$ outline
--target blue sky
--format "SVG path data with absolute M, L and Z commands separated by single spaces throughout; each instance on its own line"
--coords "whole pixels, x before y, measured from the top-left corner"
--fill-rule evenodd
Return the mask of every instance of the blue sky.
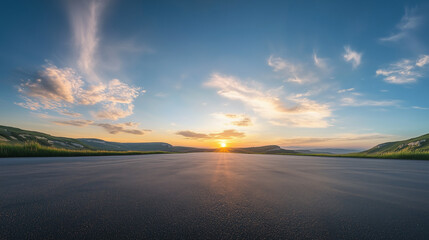
M 429 105 L 427 91 L 429 87 L 429 4 L 422 1 L 378 1 L 356 2 L 332 1 L 328 3 L 319 1 L 170 1 L 143 2 L 137 1 L 5 1 L 0 14 L 2 34 L 0 41 L 0 77 L 2 86 L 0 90 L 1 124 L 42 131 L 57 135 L 73 137 L 94 137 L 110 140 L 132 142 L 164 141 L 177 145 L 200 146 L 217 146 L 221 141 L 233 146 L 249 146 L 276 144 L 286 147 L 337 147 L 366 148 L 378 143 L 410 137 L 428 133 Z

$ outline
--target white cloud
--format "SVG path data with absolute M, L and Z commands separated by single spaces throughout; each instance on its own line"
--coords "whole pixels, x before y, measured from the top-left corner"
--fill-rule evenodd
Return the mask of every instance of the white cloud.
M 351 92 L 355 90 L 354 88 L 349 88 L 347 89 L 341 89 L 336 92 L 340 93 Z
M 418 59 L 414 61 L 407 59 L 402 60 L 398 62 L 391 64 L 386 68 L 377 70 L 376 73 L 377 77 L 379 75 L 384 76 L 384 80 L 389 83 L 398 84 L 403 84 L 416 82 L 418 78 L 423 77 L 422 70 L 420 69 L 429 63 L 429 55 L 421 55 Z
M 278 96 L 280 91 L 276 90 L 266 91 L 259 90 L 259 88 L 253 87 L 241 82 L 240 80 L 234 77 L 217 74 L 213 74 L 205 86 L 207 86 L 219 89 L 217 93 L 226 98 L 234 100 L 238 100 L 250 107 L 263 118 L 268 119 L 272 124 L 293 126 L 300 127 L 310 127 L 315 128 L 328 127 L 329 125 L 326 119 L 332 115 L 328 105 L 318 103 L 306 98 L 291 97 L 287 99 L 287 103 L 282 102 Z
M 17 104 L 32 110 L 47 109 L 54 110 L 64 115 L 75 116 L 79 116 L 82 114 L 72 112 L 66 109 L 76 105 L 92 105 L 99 104 L 104 109 L 96 115 L 101 118 L 116 120 L 131 115 L 134 107 L 132 103 L 139 94 L 139 88 L 133 87 L 116 79 L 111 80 L 106 84 L 100 83 L 99 85 L 86 87 L 85 83 L 79 75 L 70 68 L 66 68 L 60 69 L 50 63 L 40 72 L 35 80 L 29 80 L 18 87 L 18 90 L 23 97 L 24 102 Z
M 313 53 L 313 60 L 315 65 L 319 68 L 323 70 L 328 70 L 328 67 L 326 59 L 322 58 L 319 58 L 316 53 Z
M 185 131 L 180 131 L 175 134 L 177 134 L 189 139 L 195 139 L 199 140 L 210 139 L 224 139 L 241 138 L 245 137 L 245 133 L 241 132 L 239 132 L 233 129 L 228 129 L 230 130 L 225 130 L 221 132 L 217 133 L 211 133 L 207 134 L 203 133 L 199 133 L 187 130 Z
M 115 120 L 129 116 L 133 114 L 134 105 L 132 104 L 124 104 L 112 102 L 108 104 L 104 105 L 103 110 L 99 111 L 94 114 L 96 118 L 102 119 L 106 119 Z
M 416 64 L 418 67 L 422 67 L 426 65 L 427 64 L 429 64 L 429 55 L 424 55 L 420 56 L 416 63 Z
M 227 124 L 241 127 L 245 127 L 253 125 L 252 121 L 250 117 L 244 114 L 240 114 L 222 113 L 214 113 L 211 115 L 220 120 L 221 120 L 225 121 Z
M 81 116 L 81 113 L 72 112 L 69 108 L 79 105 L 95 105 L 103 109 L 93 114 L 99 118 L 116 120 L 133 114 L 134 107 L 133 102 L 140 94 L 145 92 L 145 90 L 141 91 L 139 87 L 133 87 L 117 79 L 107 80 L 102 78 L 97 72 L 98 63 L 96 55 L 100 39 L 97 34 L 99 26 L 99 20 L 105 1 L 91 0 L 89 1 L 70 1 L 70 14 L 75 46 L 77 68 L 74 69 L 69 67 L 59 68 L 53 64 L 47 64 L 37 75 L 35 79 L 30 79 L 26 82 L 19 85 L 18 90 L 24 101 L 16 104 L 32 110 L 47 109 L 56 111 L 60 114 L 77 117 Z
M 346 62 L 351 62 L 353 67 L 354 68 L 358 67 L 361 63 L 361 61 L 362 53 L 357 53 L 359 52 L 354 51 L 349 47 L 351 46 L 344 46 L 345 52 L 343 56 Z
M 414 10 L 412 10 L 406 9 L 404 15 L 396 26 L 397 30 L 399 31 L 386 37 L 379 39 L 382 41 L 390 41 L 392 42 L 397 41 L 404 38 L 408 35 L 411 30 L 416 29 L 419 25 L 421 21 L 421 17 L 416 15 Z
M 344 106 L 353 106 L 357 107 L 362 106 L 370 106 L 379 107 L 392 106 L 396 106 L 398 105 L 398 101 L 396 100 L 383 100 L 379 101 L 373 100 L 357 99 L 352 97 L 345 97 L 341 99 L 341 105 Z
M 99 19 L 105 2 L 101 1 L 92 0 L 90 1 L 81 1 L 71 2 L 69 10 L 70 10 L 70 14 L 71 22 L 76 49 L 79 55 L 78 57 L 77 64 L 81 72 L 85 74 L 88 80 L 94 83 L 98 83 L 100 79 L 95 71 L 96 65 L 95 55 L 98 47 L 99 39 L 97 35 L 99 24 Z
M 429 108 L 417 106 L 412 106 L 413 109 L 425 110 L 429 110 Z
M 20 84 L 18 91 L 28 97 L 39 99 L 42 104 L 46 106 L 53 106 L 60 102 L 69 103 L 74 103 L 76 99 L 75 98 L 84 83 L 79 75 L 78 75 L 70 68 L 66 68 L 60 69 L 50 63 L 49 65 L 45 66 L 44 70 L 40 72 L 35 80 L 28 80 L 27 82 Z
M 268 65 L 273 68 L 274 71 L 282 74 L 282 78 L 283 76 L 287 82 L 292 82 L 299 83 L 299 84 L 317 81 L 317 77 L 315 77 L 313 73 L 309 71 L 305 71 L 302 65 L 300 64 L 292 63 L 282 58 L 278 57 L 270 56 L 267 62 Z

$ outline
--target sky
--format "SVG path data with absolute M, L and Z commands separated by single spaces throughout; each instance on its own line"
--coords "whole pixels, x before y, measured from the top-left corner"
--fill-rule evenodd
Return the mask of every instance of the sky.
M 418 136 L 429 132 L 429 13 L 429 3 L 421 1 L 156 1 L 89 0 L 85 1 L 14 1 L 2 1 L 0 13 L 0 25 L 2 32 L 0 39 L 0 105 L 1 109 L 0 124 L 48 133 L 52 135 L 79 138 L 95 138 L 124 142 L 167 142 L 174 145 L 202 147 L 218 147 L 222 142 L 231 147 L 257 146 L 274 144 L 287 148 L 342 148 L 365 149 L 380 143 Z

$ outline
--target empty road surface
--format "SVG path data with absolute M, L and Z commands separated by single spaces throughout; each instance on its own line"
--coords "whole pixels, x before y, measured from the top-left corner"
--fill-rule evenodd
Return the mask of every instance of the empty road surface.
M 0 239 L 233 239 L 429 239 L 429 161 L 389 160 L 240 154 L 224 153 L 193 153 L 156 155 L 52 158 L 18 158 L 0 159 Z

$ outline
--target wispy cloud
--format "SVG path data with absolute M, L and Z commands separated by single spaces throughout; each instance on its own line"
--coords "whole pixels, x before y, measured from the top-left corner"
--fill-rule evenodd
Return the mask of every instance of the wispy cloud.
M 84 127 L 93 124 L 93 121 L 89 120 L 57 120 L 59 121 L 54 121 L 52 122 L 58 125 L 67 125 L 71 126 Z
M 425 66 L 425 65 L 429 64 L 429 55 L 423 55 L 421 56 L 420 56 L 416 63 L 416 66 L 421 67 Z
M 219 89 L 217 93 L 226 98 L 240 101 L 250 107 L 263 118 L 268 119 L 272 124 L 293 126 L 300 127 L 310 127 L 317 128 L 330 126 L 326 118 L 331 117 L 331 111 L 328 105 L 318 103 L 312 100 L 302 97 L 288 97 L 287 104 L 279 100 L 278 91 L 272 90 L 267 91 L 259 90 L 260 88 L 250 86 L 231 76 L 227 76 L 214 73 L 205 85 L 211 87 Z
M 82 114 L 74 112 L 72 112 L 68 110 L 60 110 L 59 113 L 66 116 L 75 117 L 81 117 L 82 115 Z
M 250 126 L 254 125 L 253 124 L 251 118 L 247 116 L 245 114 L 241 114 L 221 113 L 213 113 L 212 115 L 216 118 L 221 120 L 225 120 L 227 123 L 228 124 L 241 127 Z
M 336 92 L 340 93 L 351 92 L 355 90 L 354 88 L 349 88 L 347 89 L 341 89 Z
M 51 63 L 43 66 L 42 70 L 37 73 L 35 77 L 19 85 L 18 90 L 24 101 L 16 104 L 32 110 L 47 109 L 56 111 L 60 114 L 79 117 L 82 113 L 73 113 L 69 108 L 78 105 L 97 105 L 103 109 L 93 114 L 98 118 L 116 120 L 133 114 L 134 105 L 132 103 L 140 94 L 140 88 L 131 86 L 117 79 L 114 79 L 109 81 L 104 79 L 97 73 L 98 63 L 96 56 L 98 47 L 100 40 L 98 36 L 99 21 L 102 9 L 103 9 L 106 1 L 92 0 L 88 1 L 71 1 L 69 6 L 73 37 L 75 44 L 75 51 L 78 55 L 76 61 L 77 68 L 66 67 L 60 68 Z
M 316 66 L 321 69 L 325 71 L 328 70 L 328 66 L 327 61 L 325 58 L 319 58 L 316 53 L 313 53 L 313 59 L 315 66 Z
M 397 31 L 394 33 L 386 37 L 381 38 L 380 40 L 383 41 L 390 41 L 392 42 L 397 41 L 404 38 L 408 35 L 411 30 L 416 29 L 419 25 L 421 21 L 421 17 L 416 15 L 415 13 L 415 9 L 409 10 L 411 9 L 405 9 L 405 13 L 398 24 L 396 26 Z
M 151 130 L 149 130 L 132 129 L 126 128 L 130 126 L 130 123 L 118 124 L 100 123 L 94 123 L 93 125 L 101 127 L 111 134 L 125 133 L 138 135 L 142 135 L 146 134 L 144 133 Z
M 285 78 L 284 81 L 289 82 L 299 83 L 299 84 L 317 81 L 317 77 L 310 71 L 306 70 L 302 65 L 303 64 L 293 63 L 280 57 L 278 57 L 270 56 L 267 62 L 268 65 L 273 68 L 274 71 L 277 72 L 281 73 L 283 78 Z
M 94 0 L 88 1 L 71 1 L 69 8 L 69 12 L 76 49 L 79 55 L 78 57 L 77 64 L 81 72 L 85 74 L 87 78 L 97 84 L 100 80 L 95 71 L 96 67 L 95 55 L 98 47 L 99 39 L 97 35 L 99 23 L 99 19 L 105 3 L 104 1 Z
M 126 133 L 130 134 L 141 135 L 145 134 L 145 132 L 149 132 L 152 130 L 142 129 L 137 129 L 138 125 L 138 124 L 133 122 L 119 123 L 114 124 L 108 123 L 99 123 L 89 120 L 57 120 L 55 121 L 51 121 L 55 124 L 60 125 L 64 125 L 80 127 L 95 126 L 101 127 L 109 133 L 111 134 Z
M 343 56 L 345 60 L 345 61 L 353 63 L 352 64 L 353 68 L 357 68 L 361 63 L 361 61 L 362 53 L 358 53 L 357 51 L 352 50 L 350 46 L 344 46 L 345 52 Z
M 379 101 L 375 100 L 357 99 L 353 97 L 345 97 L 341 99 L 341 105 L 344 106 L 352 106 L 356 107 L 365 106 L 381 107 L 392 106 L 398 106 L 399 102 L 400 101 L 394 100 L 383 100 Z
M 422 68 L 429 63 L 429 55 L 422 55 L 416 60 L 404 59 L 398 62 L 390 64 L 387 68 L 379 69 L 376 71 L 376 75 L 384 76 L 384 80 L 389 83 L 396 84 L 403 84 L 416 82 L 418 78 L 424 77 L 421 68 Z
M 425 110 L 429 110 L 429 108 L 417 106 L 412 106 L 413 109 Z
M 175 134 L 180 135 L 186 138 L 193 139 L 201 139 L 199 140 L 206 139 L 226 139 L 237 138 L 241 138 L 245 137 L 245 133 L 241 132 L 239 132 L 233 129 L 228 129 L 230 130 L 225 130 L 221 132 L 217 133 L 207 133 L 209 134 L 203 133 L 199 133 L 187 130 L 185 131 L 180 131 Z
M 366 142 L 370 141 L 370 144 L 373 144 L 372 141 L 382 141 L 390 138 L 393 136 L 389 135 L 376 133 L 360 134 L 347 133 L 345 134 L 338 134 L 332 137 L 302 137 L 285 139 L 281 140 L 280 145 L 285 146 L 305 146 L 309 147 L 309 146 L 313 147 L 318 146 L 329 146 L 329 145 L 337 147 L 343 144 L 352 144 L 358 142 Z

